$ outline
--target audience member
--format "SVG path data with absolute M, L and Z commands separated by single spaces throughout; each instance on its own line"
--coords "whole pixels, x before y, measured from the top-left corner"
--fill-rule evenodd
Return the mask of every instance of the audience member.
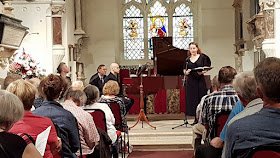
M 96 86 L 99 90 L 100 94 L 102 94 L 102 89 L 104 85 L 104 80 L 106 76 L 106 73 L 107 69 L 105 65 L 104 64 L 100 64 L 102 65 L 99 65 L 97 69 L 97 73 L 93 75 L 90 79 L 89 84 Z
M 3 89 L 6 89 L 10 83 L 13 83 L 11 82 L 15 81 L 19 79 L 23 79 L 22 78 L 20 75 L 16 74 L 8 74 L 4 80 L 3 87 Z
M 119 66 L 117 63 L 113 63 L 110 65 L 110 69 L 111 71 L 108 76 L 104 79 L 105 83 L 106 83 L 111 80 L 116 81 L 118 84 L 120 88 L 119 93 L 116 95 L 121 98 L 122 98 L 126 107 L 126 112 L 128 112 L 130 110 L 134 103 L 134 99 L 130 98 L 127 97 L 123 95 L 122 85 L 121 84 L 119 80 L 118 79 L 118 75 L 120 71 Z
M 81 144 L 82 150 L 82 154 L 87 156 L 91 154 L 94 150 L 94 146 L 97 145 L 98 142 L 100 138 L 94 122 L 92 116 L 87 112 L 83 110 L 80 106 L 82 106 L 86 101 L 86 96 L 84 92 L 80 90 L 74 90 L 71 86 L 65 93 L 64 99 L 65 101 L 60 104 L 64 107 L 63 108 L 71 112 L 76 118 L 78 123 L 78 127 L 79 131 Z M 77 155 L 80 156 L 80 152 L 78 152 Z
M 22 157 L 23 158 L 42 158 L 42 157 L 38 151 L 32 143 L 27 144 L 27 143 L 22 137 L 6 132 L 12 128 L 13 124 L 20 120 L 23 116 L 24 114 L 24 110 L 23 105 L 19 98 L 15 95 L 7 91 L 1 90 L 0 91 L 0 103 L 1 101 L 0 108 L 1 108 L 0 113 L 0 141 L 1 147 L 2 149 L 0 153 L 0 157 L 18 158 Z
M 82 81 L 78 80 L 73 82 L 72 83 L 71 89 L 72 88 L 74 90 L 78 90 L 83 91 L 84 87 L 84 85 Z
M 202 106 L 203 104 L 205 99 L 208 95 L 206 95 L 202 97 L 200 102 L 197 107 L 196 111 L 196 115 L 198 122 L 198 123 L 194 125 L 192 129 L 193 133 L 193 138 L 192 145 L 194 149 L 198 148 L 196 147 L 202 144 L 201 143 L 202 138 L 205 138 L 206 130 L 203 124 L 202 123 L 202 115 L 201 117 L 202 111 L 201 113 L 203 106 Z M 212 79 L 211 84 L 212 93 L 219 90 L 219 84 L 218 77 L 217 75 Z M 208 94 L 210 95 L 212 94 Z
M 280 92 L 279 94 L 280 86 L 280 59 L 273 57 L 269 57 L 260 62 L 254 69 L 254 73 L 257 84 L 257 91 L 260 97 L 263 101 L 263 108 L 258 112 L 254 114 L 240 119 L 235 121 L 229 126 L 226 134 L 225 145 L 225 153 L 224 157 L 228 158 L 235 157 L 247 157 L 251 150 L 256 147 L 263 145 L 276 144 L 280 145 L 280 106 Z
M 97 101 L 101 103 L 105 103 L 109 104 L 112 103 L 116 103 L 118 104 L 120 108 L 120 112 L 122 120 L 122 127 L 116 127 L 117 129 L 121 129 L 123 127 L 126 128 L 127 128 L 127 122 L 125 116 L 127 113 L 125 105 L 123 99 L 117 96 L 117 93 L 118 95 L 120 89 L 118 83 L 115 81 L 113 81 L 111 80 L 106 83 L 105 84 L 103 88 L 103 94 L 99 100 Z
M 36 108 L 37 108 L 42 105 L 43 100 L 44 101 L 42 93 L 42 87 L 41 80 L 38 78 L 32 78 L 28 80 L 30 83 L 34 85 L 37 89 L 37 93 L 36 93 L 34 101 L 33 106 L 31 109 L 31 111 L 33 111 L 35 107 Z
M 87 100 L 86 105 L 82 108 L 87 109 L 98 109 L 102 110 L 105 114 L 106 121 L 107 131 L 106 131 L 112 142 L 114 149 L 113 153 L 119 154 L 118 153 L 118 142 L 116 141 L 117 139 L 116 129 L 114 125 L 115 125 L 115 119 L 111 109 L 110 108 L 107 104 L 103 103 L 97 103 L 97 101 L 99 98 L 99 90 L 96 86 L 90 85 L 88 85 L 84 90 L 85 94 L 86 92 Z
M 208 152 L 207 153 L 207 155 L 211 155 L 208 153 L 216 153 L 215 157 L 221 157 L 221 152 L 223 147 L 224 141 L 223 137 L 226 137 L 222 135 L 224 135 L 228 125 L 229 125 L 231 121 L 239 119 L 246 116 L 251 115 L 259 111 L 262 107 L 263 102 L 262 101 L 259 97 L 257 91 L 256 92 L 257 87 L 253 72 L 242 72 L 236 76 L 233 82 L 234 89 L 235 89 L 242 104 L 245 108 L 245 109 L 234 117 L 232 118 L 228 117 L 230 118 L 228 120 L 223 129 L 223 131 L 220 135 L 220 137 L 216 137 L 212 140 L 210 144 L 212 146 L 205 146 L 204 149 L 204 153 Z M 232 113 L 238 113 L 233 111 L 237 110 L 236 109 L 240 105 L 237 103 L 232 110 L 230 115 L 232 115 Z M 200 155 L 200 157 L 206 157 L 201 155 Z M 202 153 L 198 153 L 196 154 L 200 154 Z
M 44 94 L 45 99 L 40 107 L 34 110 L 33 114 L 41 116 L 50 118 L 53 122 L 55 124 L 59 127 L 59 131 L 61 135 L 62 146 L 62 150 L 61 155 L 65 157 L 73 158 L 77 158 L 75 154 L 78 150 L 80 146 L 79 134 L 78 132 L 77 123 L 75 118 L 72 114 L 72 113 L 66 110 L 57 102 L 59 98 L 62 91 L 67 87 L 65 83 L 65 80 L 60 76 L 52 74 L 51 74 L 42 81 L 43 85 L 42 90 Z
M 212 93 L 206 97 L 204 103 L 203 102 L 202 118 L 202 122 L 205 127 L 207 130 L 206 144 L 209 144 L 211 140 L 215 137 L 214 132 L 214 126 L 216 123 L 216 119 L 217 114 L 229 111 L 231 111 L 233 107 L 236 103 L 238 101 L 238 97 L 236 92 L 233 87 L 232 84 L 234 78 L 237 73 L 235 69 L 230 66 L 225 66 L 220 69 L 218 74 L 218 78 L 220 86 L 220 91 L 217 91 Z
M 69 73 L 69 69 L 65 62 L 61 62 L 57 68 L 57 72 L 64 80 L 65 78 L 65 81 L 68 86 L 69 87 L 70 87 L 72 83 L 71 82 L 71 78 L 68 76 L 66 75 Z
M 32 107 L 33 102 L 35 98 L 35 94 L 37 93 L 37 90 L 35 86 L 28 82 L 23 80 L 18 80 L 13 82 L 7 87 L 7 91 L 8 91 L 18 96 L 21 100 L 23 104 L 25 110 L 23 119 L 14 124 L 10 131 L 8 131 L 16 134 L 19 133 L 25 133 L 29 135 L 35 140 L 39 134 L 45 130 L 50 126 L 51 128 L 50 132 L 48 136 L 47 144 L 46 149 L 44 154 L 44 158 L 53 158 L 53 155 L 58 154 L 61 148 L 61 143 L 60 139 L 58 139 L 55 127 L 51 120 L 49 118 L 33 115 L 30 111 Z

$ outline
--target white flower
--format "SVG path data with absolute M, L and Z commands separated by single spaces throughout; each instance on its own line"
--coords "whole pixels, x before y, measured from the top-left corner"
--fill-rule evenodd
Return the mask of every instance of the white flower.
M 32 62 L 30 62 L 29 66 L 30 64 L 30 67 L 34 68 L 37 64 Z
M 30 70 L 28 70 L 26 74 L 28 75 L 32 75 L 33 72 Z

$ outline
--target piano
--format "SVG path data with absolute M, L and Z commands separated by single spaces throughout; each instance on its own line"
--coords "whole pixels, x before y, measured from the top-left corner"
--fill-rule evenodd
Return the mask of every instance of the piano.
M 183 73 L 183 69 L 184 63 L 187 57 L 187 50 L 177 48 L 172 45 L 172 37 L 153 37 L 153 43 L 154 59 L 153 57 L 154 65 L 154 70 L 152 70 L 154 75 L 149 75 L 143 78 L 143 87 L 144 95 L 146 99 L 146 111 L 149 115 L 149 113 L 178 113 L 185 112 L 185 90 L 182 79 L 184 78 Z M 125 92 L 129 97 L 134 98 L 135 102 L 129 113 L 139 113 L 139 107 L 140 81 L 140 77 L 136 77 L 130 78 L 129 75 L 124 75 L 127 77 L 122 77 L 122 69 L 120 75 L 122 83 L 125 87 Z M 210 76 L 205 76 L 207 87 L 209 90 L 211 85 Z M 149 106 L 149 103 L 154 104 Z

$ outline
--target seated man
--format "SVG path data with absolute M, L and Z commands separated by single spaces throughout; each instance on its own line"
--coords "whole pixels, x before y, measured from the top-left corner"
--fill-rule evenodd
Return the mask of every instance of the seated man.
M 99 65 L 97 69 L 97 73 L 93 75 L 90 79 L 89 84 L 96 86 L 99 90 L 100 94 L 102 94 L 102 90 L 104 85 L 104 80 L 106 76 L 106 73 L 107 69 L 105 65 L 104 64 L 100 64 L 102 65 Z
M 206 143 L 209 144 L 211 140 L 215 137 L 214 132 L 214 127 L 216 123 L 217 115 L 218 114 L 224 112 L 231 111 L 233 107 L 236 103 L 238 101 L 238 97 L 236 92 L 233 87 L 232 84 L 234 78 L 237 73 L 235 69 L 229 66 L 226 66 L 221 68 L 218 74 L 218 78 L 220 85 L 220 91 L 218 91 L 214 92 L 206 97 L 203 105 L 202 116 L 202 122 L 206 129 L 209 134 L 207 134 Z
M 258 113 L 245 117 L 234 122 L 229 126 L 226 134 L 225 149 L 225 153 L 224 157 L 229 158 L 233 157 L 234 154 L 239 156 L 246 157 L 250 150 L 251 149 L 263 145 L 280 143 L 280 92 L 279 94 L 280 86 L 280 59 L 278 58 L 271 57 L 263 60 L 255 67 L 254 72 L 257 84 L 257 91 L 260 97 L 263 101 L 263 107 Z
M 233 85 L 237 93 L 240 100 L 236 104 L 231 112 L 231 113 L 224 127 L 222 132 L 219 137 L 213 138 L 209 146 L 203 146 L 198 149 L 200 151 L 196 153 L 198 156 L 203 157 L 208 157 L 211 152 L 211 157 L 221 157 L 221 153 L 223 146 L 224 141 L 223 140 L 227 125 L 228 124 L 233 121 L 252 114 L 257 112 L 258 111 L 262 108 L 262 101 L 259 97 L 256 90 L 257 85 L 253 74 L 252 72 L 242 72 L 236 76 L 233 82 Z M 246 109 L 241 112 L 240 112 L 242 108 L 239 107 L 243 105 Z M 233 117 L 232 118 L 233 114 L 237 115 Z M 200 155 L 202 154 L 205 156 Z M 204 154 L 207 154 L 207 156 L 205 155 Z M 235 113 L 240 113 L 238 114 Z
M 206 95 L 202 97 L 200 102 L 197 107 L 196 114 L 196 118 L 197 116 L 198 123 L 194 125 L 192 129 L 193 133 L 193 138 L 192 145 L 195 150 L 197 147 L 197 146 L 201 145 L 201 140 L 203 136 L 204 138 L 203 134 L 207 134 L 205 132 L 206 130 L 204 126 L 202 124 L 201 116 L 202 112 L 201 112 L 203 107 L 202 106 L 204 102 L 205 99 L 208 95 Z M 216 91 L 218 91 L 219 87 L 218 77 L 217 75 L 212 79 L 211 84 L 211 88 L 213 91 L 212 93 Z M 208 94 L 210 95 L 212 94 Z
M 118 84 L 120 89 L 118 94 L 116 95 L 119 97 L 123 99 L 126 109 L 126 113 L 127 112 L 130 110 L 134 103 L 134 99 L 130 98 L 127 97 L 123 95 L 123 89 L 121 84 L 118 78 L 118 75 L 120 71 L 119 65 L 116 63 L 112 63 L 110 66 L 110 72 L 106 78 L 104 80 L 105 84 L 106 83 L 111 80 L 116 81 Z

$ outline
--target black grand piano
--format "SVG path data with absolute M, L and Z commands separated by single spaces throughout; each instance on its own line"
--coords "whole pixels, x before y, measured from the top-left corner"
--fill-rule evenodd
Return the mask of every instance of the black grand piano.
M 173 113 L 169 108 L 168 106 L 174 106 L 172 105 L 168 105 L 170 101 L 168 101 L 168 94 L 164 94 L 165 91 L 174 90 L 178 90 L 181 96 L 178 96 L 180 101 L 179 106 L 179 112 L 184 112 L 185 102 L 184 97 L 185 99 L 184 92 L 184 88 L 182 78 L 183 80 L 183 71 L 184 63 L 187 57 L 187 50 L 177 48 L 172 45 L 172 37 L 153 37 L 153 41 L 154 63 L 154 75 L 143 77 L 144 96 L 155 95 L 155 100 L 153 101 L 154 105 L 154 111 L 150 112 L 151 113 Z M 130 97 L 132 97 L 136 100 L 135 103 L 129 113 L 135 113 L 139 112 L 139 106 L 137 101 L 140 91 L 139 87 L 140 85 L 140 77 L 128 78 L 121 78 L 122 84 L 126 87 L 125 90 L 126 94 Z M 207 87 L 209 89 L 211 84 L 210 81 L 210 76 L 205 75 Z M 158 102 L 156 97 L 161 100 Z

